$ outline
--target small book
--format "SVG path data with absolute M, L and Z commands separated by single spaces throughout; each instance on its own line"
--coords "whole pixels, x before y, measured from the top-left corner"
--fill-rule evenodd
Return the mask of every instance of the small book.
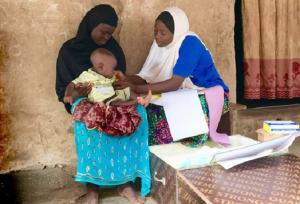
M 299 124 L 293 121 L 264 121 L 263 126 L 263 128 L 266 132 L 271 133 L 292 133 L 300 130 L 299 128 Z

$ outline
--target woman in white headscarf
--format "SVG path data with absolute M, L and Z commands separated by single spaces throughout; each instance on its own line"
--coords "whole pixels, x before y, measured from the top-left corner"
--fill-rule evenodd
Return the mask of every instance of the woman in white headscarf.
M 155 39 L 153 43 L 148 56 L 140 72 L 136 75 L 126 77 L 126 79 L 117 83 L 116 87 L 132 86 L 130 87 L 138 93 L 145 94 L 150 90 L 154 93 L 161 93 L 170 91 L 174 91 L 180 88 L 204 89 L 205 97 L 208 105 L 209 115 L 209 137 L 216 142 L 223 144 L 230 144 L 226 134 L 221 134 L 216 132 L 223 109 L 224 99 L 224 94 L 228 94 L 229 90 L 218 73 L 213 60 L 209 51 L 205 46 L 197 35 L 189 30 L 189 22 L 185 12 L 176 7 L 171 7 L 164 10 L 157 18 L 155 22 L 154 33 Z

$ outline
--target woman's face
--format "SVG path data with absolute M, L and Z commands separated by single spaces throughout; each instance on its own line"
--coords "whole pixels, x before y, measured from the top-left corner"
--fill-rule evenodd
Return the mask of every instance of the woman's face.
M 171 43 L 173 39 L 173 34 L 165 25 L 161 20 L 156 20 L 154 28 L 154 37 L 159 47 L 164 47 Z
M 91 37 L 94 42 L 98 45 L 102 45 L 106 44 L 106 42 L 110 39 L 112 35 L 115 30 L 115 26 L 114 28 L 113 26 L 106 24 L 101 23 L 93 29 L 91 33 Z

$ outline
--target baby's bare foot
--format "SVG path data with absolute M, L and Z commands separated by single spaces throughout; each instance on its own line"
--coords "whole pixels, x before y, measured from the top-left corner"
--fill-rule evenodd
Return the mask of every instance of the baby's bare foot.
M 144 96 L 145 103 L 145 107 L 148 106 L 151 100 L 152 96 L 152 92 L 153 91 L 149 90 L 147 95 L 146 96 L 145 98 Z
M 148 106 L 150 102 L 152 97 L 152 93 L 151 90 L 149 90 L 147 95 L 144 97 L 137 97 L 137 102 L 145 107 L 146 107 Z

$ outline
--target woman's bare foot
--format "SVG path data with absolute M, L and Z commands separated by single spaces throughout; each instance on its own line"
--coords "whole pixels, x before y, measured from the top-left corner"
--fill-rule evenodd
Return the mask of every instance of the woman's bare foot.
M 118 191 L 121 196 L 127 198 L 130 202 L 132 204 L 144 204 L 146 200 L 145 198 L 140 197 L 138 193 L 136 193 L 134 189 L 128 184 L 124 184 L 126 185 L 123 185 L 119 187 L 118 186 Z
M 92 184 L 88 184 L 87 187 L 87 194 L 83 195 L 76 199 L 75 203 L 78 204 L 98 204 L 99 194 L 98 190 L 99 190 L 97 185 Z
M 83 195 L 76 199 L 75 204 L 98 204 L 98 196 L 92 195 L 88 193 L 84 195 Z

